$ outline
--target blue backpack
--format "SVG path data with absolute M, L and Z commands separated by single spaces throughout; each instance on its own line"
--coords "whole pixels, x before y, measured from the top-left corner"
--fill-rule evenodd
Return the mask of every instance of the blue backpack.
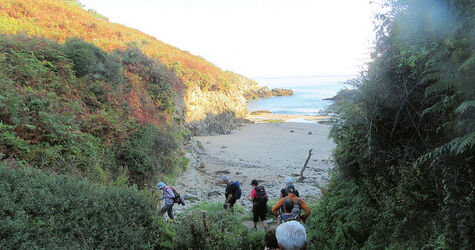
M 237 187 L 237 189 L 235 194 L 234 194 L 236 199 L 240 199 L 242 194 L 242 192 L 239 181 L 235 181 L 233 182 Z

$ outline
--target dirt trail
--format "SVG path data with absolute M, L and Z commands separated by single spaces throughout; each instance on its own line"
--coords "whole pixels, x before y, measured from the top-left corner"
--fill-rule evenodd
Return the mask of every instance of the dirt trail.
M 176 188 L 184 194 L 187 206 L 206 201 L 223 201 L 225 185 L 221 181 L 221 177 L 224 173 L 233 180 L 239 180 L 243 192 L 242 197 L 238 204 L 250 209 L 251 203 L 245 198 L 251 193 L 251 180 L 256 179 L 265 186 L 269 194 L 270 202 L 274 202 L 279 196 L 280 189 L 284 188 L 284 178 L 289 175 L 294 179 L 294 183 L 303 198 L 318 198 L 321 194 L 320 188 L 326 186 L 328 181 L 328 170 L 332 165 L 330 156 L 335 144 L 328 137 L 330 126 L 316 123 L 290 123 L 266 123 L 246 125 L 227 135 L 196 137 L 192 145 L 193 149 L 189 156 L 193 160 L 188 169 L 177 181 Z M 308 155 L 308 151 L 313 148 L 313 154 L 304 173 L 305 178 L 302 182 L 298 182 L 298 175 Z M 178 210 L 183 207 L 175 206 Z

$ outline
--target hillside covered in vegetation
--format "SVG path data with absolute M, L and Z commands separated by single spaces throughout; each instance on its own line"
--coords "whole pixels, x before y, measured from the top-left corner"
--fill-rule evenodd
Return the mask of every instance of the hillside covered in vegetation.
M 166 176 L 185 168 L 188 161 L 182 156 L 183 130 L 173 124 L 174 100 L 176 93 L 172 88 L 180 88 L 182 82 L 163 65 L 152 60 L 133 47 L 108 53 L 96 46 L 79 39 L 72 39 L 61 45 L 44 38 L 28 37 L 24 35 L 4 35 L 0 36 L 0 149 L 2 159 L 7 159 L 9 165 L 24 165 L 61 173 L 83 176 L 104 184 L 117 181 L 143 186 L 154 182 L 158 176 Z

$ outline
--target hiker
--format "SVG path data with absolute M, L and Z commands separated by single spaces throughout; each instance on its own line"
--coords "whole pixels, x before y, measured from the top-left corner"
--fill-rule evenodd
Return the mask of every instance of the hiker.
M 300 221 L 300 218 L 298 214 L 294 213 L 292 213 L 292 211 L 294 207 L 294 202 L 290 199 L 285 199 L 285 200 L 282 206 L 284 212 L 280 214 L 277 218 L 277 226 L 288 221 L 297 220 L 295 221 Z
M 223 205 L 224 209 L 230 209 L 231 213 L 234 214 L 234 209 L 233 209 L 235 202 L 236 204 L 237 199 L 240 199 L 241 195 L 241 191 L 239 182 L 237 181 L 233 182 L 225 175 L 223 175 L 221 179 L 226 184 L 227 184 L 225 191 L 225 195 L 226 199 Z
M 163 182 L 159 182 L 157 185 L 157 189 L 159 190 L 163 190 L 163 194 L 161 199 L 159 200 L 165 200 L 165 205 L 161 208 L 160 212 L 160 216 L 164 216 L 163 215 L 166 211 L 168 215 L 176 224 L 176 220 L 173 214 L 173 212 L 172 208 L 174 204 L 175 196 L 173 191 L 171 187 L 166 186 Z
M 265 243 L 265 250 L 275 250 L 279 249 L 279 247 L 276 236 L 276 229 L 274 228 L 275 229 L 270 229 L 270 230 L 266 232 L 264 239 Z
M 301 250 L 306 249 L 306 231 L 303 225 L 296 221 L 290 221 L 279 225 L 276 229 L 276 236 L 279 247 L 282 250 Z
M 267 208 L 268 194 L 263 185 L 258 185 L 258 181 L 254 179 L 251 183 L 253 187 L 253 189 L 247 199 L 254 203 L 253 204 L 253 218 L 254 226 L 253 230 L 257 230 L 257 224 L 260 218 L 264 226 L 264 230 L 267 231 L 267 223 L 266 218 Z
M 293 181 L 291 177 L 287 176 L 285 179 L 286 188 L 281 189 L 280 198 L 280 199 L 288 196 L 289 190 L 293 192 L 297 197 L 299 197 L 299 193 L 293 185 Z
M 283 205 L 284 202 L 289 199 L 293 201 L 294 205 L 294 207 L 291 212 L 299 216 L 302 221 L 305 222 L 308 216 L 310 215 L 311 211 L 310 209 L 302 198 L 297 197 L 293 192 L 290 192 L 293 190 L 289 190 L 287 197 L 282 198 L 274 205 L 272 209 L 272 212 L 277 218 L 281 212 L 279 210 Z M 301 209 L 305 210 L 305 211 L 304 215 L 300 216 Z

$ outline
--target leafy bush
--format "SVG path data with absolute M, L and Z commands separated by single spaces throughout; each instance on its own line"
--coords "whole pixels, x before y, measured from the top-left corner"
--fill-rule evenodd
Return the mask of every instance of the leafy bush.
M 73 68 L 75 71 L 77 77 L 91 76 L 94 79 L 106 79 L 114 83 L 120 82 L 122 78 L 121 71 L 121 63 L 119 59 L 111 54 L 109 54 L 93 44 L 85 42 L 84 40 L 77 38 L 73 38 L 66 41 L 66 42 L 62 47 L 63 52 L 68 58 L 72 60 L 74 64 Z
M 0 217 L 3 222 L 0 226 L 0 248 L 14 249 L 35 248 L 140 248 L 166 247 L 174 236 L 173 232 L 169 231 L 164 224 L 160 224 L 155 216 L 153 203 L 148 194 L 144 191 L 139 192 L 131 188 L 104 187 L 93 184 L 87 181 L 60 175 L 47 174 L 35 169 L 21 168 L 11 169 L 0 165 Z
M 221 204 L 213 203 L 204 203 L 190 209 L 179 215 L 179 224 L 166 224 L 158 217 L 155 209 L 156 197 L 146 189 L 139 191 L 132 188 L 96 185 L 88 181 L 62 175 L 48 174 L 40 170 L 28 168 L 11 168 L 0 165 L 0 218 L 3 222 L 0 226 L 0 248 L 14 249 L 35 248 L 107 248 L 148 249 L 264 249 L 264 231 L 253 232 L 246 229 L 237 215 L 232 215 L 224 211 Z
M 177 155 L 177 151 L 181 142 L 178 139 L 173 128 L 165 128 L 154 125 L 150 125 L 141 128 L 131 136 L 129 141 L 119 156 L 119 161 L 124 167 L 128 169 L 132 183 L 137 183 L 141 188 L 145 184 L 153 184 L 156 180 L 158 176 L 162 177 L 177 173 L 173 170 L 184 170 L 188 163 L 183 156 Z
M 212 203 L 213 204 L 203 203 L 187 211 L 186 214 L 180 217 L 180 223 L 175 228 L 176 234 L 180 236 L 174 240 L 174 245 L 176 249 L 264 249 L 264 231 L 251 232 L 244 226 L 237 215 L 232 215 L 223 209 L 222 204 Z

